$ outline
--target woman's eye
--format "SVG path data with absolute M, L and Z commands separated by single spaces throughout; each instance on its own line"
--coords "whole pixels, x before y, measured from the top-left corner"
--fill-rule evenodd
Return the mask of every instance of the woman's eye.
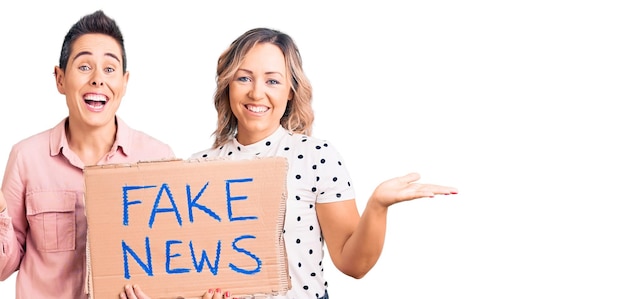
M 276 80 L 271 79 L 267 81 L 269 83 L 267 84 L 274 85 L 280 84 L 280 82 Z
M 244 82 L 250 82 L 250 78 L 246 77 L 239 77 L 238 76 L 237 81 Z

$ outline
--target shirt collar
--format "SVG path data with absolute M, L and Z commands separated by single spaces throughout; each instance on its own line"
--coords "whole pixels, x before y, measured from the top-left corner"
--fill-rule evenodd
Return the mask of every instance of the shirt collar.
M 132 136 L 130 128 L 128 126 L 120 117 L 116 116 L 116 122 L 117 126 L 115 140 L 112 148 L 112 152 L 115 152 L 117 148 L 120 148 L 122 153 L 127 156 L 131 154 L 131 148 Z M 60 154 L 63 147 L 69 148 L 66 133 L 66 127 L 69 117 L 66 117 L 51 130 L 50 143 L 50 153 L 52 157 Z
M 66 117 L 54 127 L 52 128 L 50 138 L 50 155 L 55 156 L 59 155 L 63 147 L 68 147 L 67 137 L 65 132 L 67 132 L 65 128 L 69 117 Z
M 131 131 L 129 127 L 120 117 L 116 116 L 117 129 L 115 143 L 114 141 L 113 149 L 120 148 L 123 154 L 127 156 L 131 154 L 131 150 L 132 136 Z
M 238 142 L 236 138 L 233 138 L 233 144 L 238 152 L 247 154 L 255 156 L 265 156 L 269 150 L 273 148 L 284 136 L 288 134 L 288 131 L 281 126 L 279 126 L 276 131 L 269 136 L 258 142 L 248 145 L 243 145 Z

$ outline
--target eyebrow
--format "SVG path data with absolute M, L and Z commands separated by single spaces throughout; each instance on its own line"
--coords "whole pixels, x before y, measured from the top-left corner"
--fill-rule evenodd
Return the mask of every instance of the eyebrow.
M 267 71 L 269 72 L 265 72 L 264 75 L 269 75 L 276 74 L 282 76 L 280 77 L 285 77 L 281 72 L 277 71 Z M 252 74 L 253 72 L 247 69 L 241 68 L 238 70 L 243 71 Z
M 73 60 L 75 60 L 79 57 L 85 55 L 93 55 L 93 53 L 89 51 L 81 51 L 75 55 Z M 106 54 L 105 52 L 105 56 L 108 56 L 113 58 L 119 62 L 121 62 L 119 58 L 115 54 L 107 52 Z

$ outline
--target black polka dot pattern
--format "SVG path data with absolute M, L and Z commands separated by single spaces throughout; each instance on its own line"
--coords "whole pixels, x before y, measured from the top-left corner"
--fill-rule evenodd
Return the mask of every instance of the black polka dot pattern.
M 234 139 L 222 147 L 218 149 L 208 151 L 208 157 L 227 157 L 231 159 L 244 159 L 256 157 L 282 156 L 288 159 L 289 167 L 287 177 L 288 198 L 283 235 L 290 263 L 289 273 L 291 278 L 292 288 L 287 294 L 287 298 L 320 298 L 324 296 L 328 285 L 323 275 L 324 241 L 315 209 L 317 203 L 327 203 L 354 198 L 354 191 L 351 184 L 349 174 L 339 153 L 327 142 L 313 137 L 290 133 L 280 127 L 274 134 L 255 144 L 245 146 L 240 144 Z

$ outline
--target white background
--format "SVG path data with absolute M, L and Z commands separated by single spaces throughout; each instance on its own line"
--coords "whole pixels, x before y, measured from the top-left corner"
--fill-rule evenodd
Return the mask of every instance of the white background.
M 314 86 L 315 136 L 332 141 L 344 156 L 356 184 L 358 205 L 362 210 L 373 188 L 383 180 L 412 171 L 420 172 L 424 182 L 456 186 L 461 194 L 400 204 L 390 209 L 386 245 L 378 264 L 364 279 L 357 280 L 341 275 L 327 257 L 325 267 L 332 299 L 363 298 L 626 298 L 626 256 L 625 147 L 626 11 L 617 1 L 376 1 L 345 4 L 341 1 L 241 1 L 206 1 L 201 5 L 190 2 L 126 1 L 5 1 L 0 4 L 0 56 L 2 60 L 0 86 L 0 161 L 4 167 L 12 144 L 57 124 L 67 113 L 64 98 L 56 91 L 53 74 L 65 33 L 81 16 L 101 8 L 117 21 L 125 35 L 130 75 L 129 89 L 118 114 L 130 125 L 169 143 L 181 159 L 210 146 L 216 120 L 212 103 L 216 59 L 234 38 L 254 26 L 272 27 L 290 34 L 300 47 L 306 71 Z M 13 298 L 15 275 L 0 284 L 0 298 Z

